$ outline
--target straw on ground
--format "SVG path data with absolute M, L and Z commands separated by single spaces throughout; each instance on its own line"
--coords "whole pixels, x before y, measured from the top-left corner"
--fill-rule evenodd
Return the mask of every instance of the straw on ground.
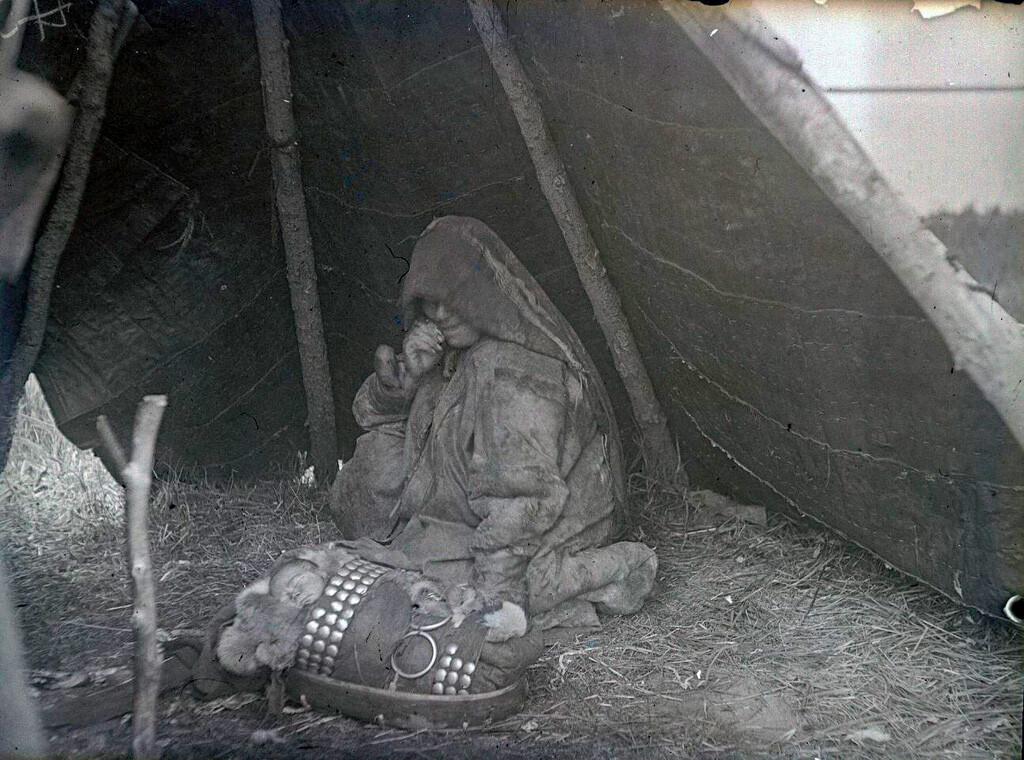
M 531 696 L 526 712 L 486 732 L 412 735 L 294 709 L 276 723 L 278 735 L 309 757 L 327 757 L 344 745 L 386 753 L 480 751 L 481 741 L 535 753 L 601 744 L 613 752 L 689 756 L 696 752 L 744 757 L 1018 757 L 1024 646 L 1020 634 L 1002 622 L 978 617 L 827 534 L 772 515 L 766 528 L 736 522 L 697 526 L 685 492 L 652 491 L 642 480 L 633 480 L 634 538 L 655 544 L 661 562 L 656 594 L 638 615 L 606 621 L 605 630 L 554 644 L 529 672 Z M 123 575 L 122 520 L 119 490 L 91 455 L 79 452 L 59 437 L 37 392 L 27 395 L 9 468 L 0 485 L 0 530 L 11 565 L 34 668 L 71 671 L 127 662 L 130 642 L 130 592 Z M 160 585 L 161 624 L 166 630 L 200 625 L 226 598 L 263 572 L 284 548 L 337 538 L 315 493 L 299 486 L 295 474 L 275 481 L 230 486 L 165 480 L 157 485 L 151 527 L 154 566 Z M 200 705 L 183 696 L 164 701 L 161 733 L 202 753 L 235 737 L 242 747 L 255 729 L 265 729 L 262 696 L 220 706 Z M 96 732 L 67 732 L 57 736 L 56 748 L 90 747 Z M 115 747 L 126 747 L 131 738 L 115 725 L 103 737 Z

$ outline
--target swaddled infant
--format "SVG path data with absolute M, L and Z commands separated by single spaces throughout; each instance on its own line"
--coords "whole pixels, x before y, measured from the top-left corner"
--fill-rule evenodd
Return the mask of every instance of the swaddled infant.
M 357 557 L 332 543 L 317 547 L 306 547 L 286 552 L 268 574 L 243 589 L 235 599 L 235 616 L 221 629 L 216 646 L 217 661 L 229 672 L 244 676 L 253 675 L 263 666 L 279 672 L 294 664 L 300 639 L 308 618 L 308 609 L 323 593 L 330 576 L 339 573 L 345 564 Z M 447 588 L 417 573 L 397 570 L 396 578 L 406 587 L 411 605 L 414 625 L 451 617 L 456 629 L 469 614 L 483 610 L 483 598 L 470 586 L 458 585 Z M 507 604 L 484 616 L 484 625 L 488 627 L 487 641 L 502 642 L 524 634 L 527 626 L 525 614 L 517 605 Z
M 312 547 L 287 552 L 268 575 L 247 586 L 237 596 L 235 601 L 236 613 L 232 621 L 221 630 L 216 649 L 217 659 L 226 670 L 239 675 L 252 675 L 264 664 L 277 672 L 293 664 L 299 639 L 307 616 L 307 607 L 321 595 L 327 584 L 327 574 L 335 565 L 339 567 L 354 556 L 344 551 L 328 552 Z

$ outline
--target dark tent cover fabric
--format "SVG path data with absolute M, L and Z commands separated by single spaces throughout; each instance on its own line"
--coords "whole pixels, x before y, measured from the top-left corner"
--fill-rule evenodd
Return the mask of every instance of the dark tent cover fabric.
M 536 87 L 553 133 L 695 483 L 753 503 L 815 518 L 937 589 L 994 614 L 1024 580 L 1024 459 L 995 412 L 952 362 L 938 334 L 877 256 L 736 96 L 656 3 L 566 1 L 503 4 L 513 41 Z M 260 475 L 288 465 L 305 445 L 304 400 L 264 133 L 259 68 L 248 2 L 141 2 L 141 17 L 118 63 L 107 118 L 79 222 L 63 260 L 38 375 L 63 431 L 80 446 L 95 446 L 94 417 L 105 412 L 124 435 L 140 396 L 157 391 L 171 396 L 158 450 L 163 463 L 218 474 Z M 341 4 L 298 0 L 285 4 L 303 167 L 344 456 L 350 454 L 357 432 L 349 407 L 378 343 L 401 341 L 398 295 L 415 238 L 436 215 L 455 214 L 481 218 L 509 244 L 574 326 L 603 371 L 626 439 L 635 435 L 627 401 L 507 102 L 462 2 L 352 0 Z M 84 54 L 79 39 L 92 4 L 72 6 L 72 28 L 25 40 L 24 64 L 65 89 Z

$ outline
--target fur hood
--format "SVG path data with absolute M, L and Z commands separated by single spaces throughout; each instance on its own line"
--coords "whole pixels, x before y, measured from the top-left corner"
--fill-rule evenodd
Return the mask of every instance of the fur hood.
M 487 336 L 516 344 L 565 363 L 580 379 L 585 400 L 593 411 L 599 429 L 606 437 L 616 496 L 621 504 L 625 495 L 621 447 L 617 426 L 608 395 L 597 369 L 576 333 L 529 272 L 497 234 L 481 221 L 468 217 L 446 216 L 434 220 L 421 235 L 414 249 L 409 271 L 403 283 L 402 300 L 407 328 L 423 316 L 423 300 L 442 302 Z

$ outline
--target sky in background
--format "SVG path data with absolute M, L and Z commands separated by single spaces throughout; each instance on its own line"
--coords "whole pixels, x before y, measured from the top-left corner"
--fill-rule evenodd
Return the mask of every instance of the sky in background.
M 1005 210 L 1024 209 L 1024 7 L 983 0 L 980 8 L 964 7 L 948 15 L 927 20 L 913 10 L 912 0 L 754 0 L 754 5 L 771 27 L 801 53 L 806 71 L 820 84 L 882 173 L 922 215 L 972 206 L 983 212 L 997 205 Z

